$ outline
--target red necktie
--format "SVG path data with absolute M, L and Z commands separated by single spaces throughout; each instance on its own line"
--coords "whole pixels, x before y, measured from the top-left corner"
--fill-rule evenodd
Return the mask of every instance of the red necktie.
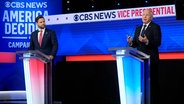
M 39 38 L 39 43 L 41 47 L 42 41 L 42 30 L 41 28 Z

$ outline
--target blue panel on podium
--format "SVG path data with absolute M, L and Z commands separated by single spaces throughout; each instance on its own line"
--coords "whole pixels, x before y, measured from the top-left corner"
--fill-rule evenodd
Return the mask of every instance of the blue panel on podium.
M 116 58 L 117 66 L 117 70 L 119 86 L 120 102 L 122 104 L 150 104 L 150 102 L 149 97 L 150 99 L 149 90 L 149 60 L 150 56 L 144 53 L 130 47 L 125 47 L 127 48 L 109 48 L 109 51 L 115 52 L 113 54 Z
M 138 60 L 131 57 L 123 57 L 123 62 L 124 66 L 123 68 L 124 74 L 125 84 L 125 88 L 126 94 L 127 104 L 141 104 L 137 102 L 141 102 L 141 75 L 141 62 Z M 132 100 L 133 99 L 135 100 Z

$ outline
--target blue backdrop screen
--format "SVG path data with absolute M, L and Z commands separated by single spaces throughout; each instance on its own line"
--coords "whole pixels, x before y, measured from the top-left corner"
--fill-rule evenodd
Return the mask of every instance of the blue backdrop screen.
M 39 15 L 48 16 L 46 15 L 61 14 L 62 12 L 62 1 L 60 0 L 36 0 L 32 1 L 28 0 L 1 0 L 0 5 L 0 57 L 0 91 L 15 90 L 25 90 L 25 83 L 24 76 L 23 61 L 18 58 L 17 54 L 16 59 L 11 59 L 17 61 L 14 63 L 10 62 L 2 62 L 5 61 L 1 58 L 6 56 L 8 52 L 13 53 L 17 51 L 23 50 L 27 50 L 29 46 L 29 38 L 32 31 L 36 30 L 35 18 Z
M 102 54 L 112 54 L 108 50 L 108 48 L 117 47 L 126 47 L 127 45 L 126 37 L 129 35 L 133 36 L 136 26 L 142 24 L 140 17 L 131 19 L 118 20 L 104 20 L 92 22 L 80 22 L 59 24 L 47 25 L 47 27 L 56 31 L 58 39 L 59 45 L 58 56 L 77 55 Z M 53 0 L 55 1 L 44 0 L 40 1 L 38 0 L 33 2 L 17 0 L 18 1 L 6 1 L 0 2 L 1 6 L 0 7 L 0 37 L 0 52 L 15 52 L 21 50 L 26 50 L 29 46 L 30 33 L 36 29 L 35 20 L 36 15 L 44 15 L 44 16 L 57 14 L 61 14 L 61 1 Z M 169 16 L 155 17 L 154 16 L 153 21 L 157 23 L 161 26 L 162 36 L 162 43 L 158 50 L 161 52 L 184 52 L 184 20 L 176 20 L 176 15 Z M 22 60 L 19 60 L 17 55 L 16 63 L 0 63 L 0 90 L 20 90 L 25 89 L 24 77 L 23 64 Z M 96 15 L 99 14 L 104 18 L 113 17 L 110 19 L 114 19 L 116 11 L 114 10 L 108 12 L 100 11 L 100 13 L 97 11 Z M 81 18 L 84 19 L 91 19 L 92 13 L 76 13 L 75 17 L 76 16 L 88 16 L 88 18 Z M 73 17 L 69 18 L 71 14 L 64 15 L 66 20 L 71 19 L 77 19 Z M 168 6 L 168 10 L 173 10 L 172 6 Z M 103 13 L 108 13 L 108 17 L 107 15 L 103 17 Z M 123 10 L 117 10 L 122 12 Z
M 50 25 L 47 27 L 54 29 L 57 33 L 58 38 L 59 42 L 59 46 L 58 55 L 72 55 L 91 54 L 109 54 L 108 48 L 113 47 L 126 47 L 127 45 L 126 36 L 129 35 L 133 36 L 136 26 L 142 24 L 142 20 L 140 19 L 129 19 L 127 20 L 107 21 L 83 23 L 68 24 L 54 25 Z M 162 43 L 158 50 L 161 52 L 184 52 L 184 30 L 184 21 L 182 20 L 176 20 L 176 16 L 171 16 L 167 17 L 154 17 L 153 22 L 157 23 L 161 26 L 162 36 Z

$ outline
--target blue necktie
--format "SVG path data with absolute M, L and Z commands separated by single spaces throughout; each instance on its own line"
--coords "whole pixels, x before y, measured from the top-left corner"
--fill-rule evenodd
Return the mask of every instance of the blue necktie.
M 143 38 L 144 36 L 144 34 L 146 29 L 146 25 L 145 24 L 142 30 L 141 35 Z

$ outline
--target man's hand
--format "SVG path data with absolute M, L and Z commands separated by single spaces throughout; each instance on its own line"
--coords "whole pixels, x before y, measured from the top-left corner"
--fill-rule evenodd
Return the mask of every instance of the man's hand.
M 131 36 L 127 36 L 127 41 L 129 44 L 130 46 L 132 43 L 132 37 Z
M 51 55 L 49 55 L 49 59 L 52 60 L 53 60 L 54 57 Z
M 144 43 L 148 44 L 149 40 L 147 38 L 145 34 L 143 38 L 140 34 L 138 38 L 140 42 L 144 42 Z

